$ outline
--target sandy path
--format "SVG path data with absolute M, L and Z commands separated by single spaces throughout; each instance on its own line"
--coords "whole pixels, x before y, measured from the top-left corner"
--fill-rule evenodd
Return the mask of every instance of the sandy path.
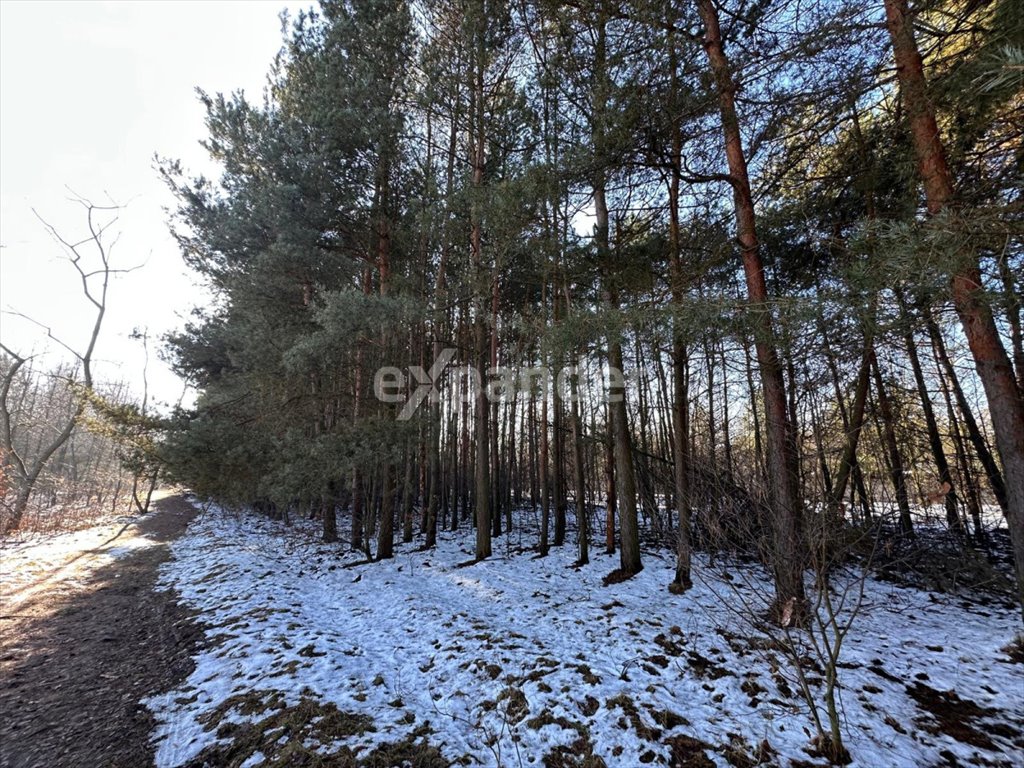
M 182 533 L 197 511 L 180 496 L 172 496 L 157 502 L 153 512 L 114 537 L 106 536 L 98 545 L 69 557 L 52 570 L 24 583 L 10 584 L 0 594 L 0 764 L 4 768 L 80 768 L 138 768 L 152 764 L 152 750 L 148 742 L 154 721 L 140 699 L 171 688 L 191 671 L 191 653 L 202 634 L 185 610 L 176 604 L 170 592 L 153 592 L 159 565 L 169 557 L 168 543 Z

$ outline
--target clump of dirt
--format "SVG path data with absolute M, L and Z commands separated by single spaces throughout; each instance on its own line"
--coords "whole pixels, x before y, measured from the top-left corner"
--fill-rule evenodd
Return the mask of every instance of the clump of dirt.
M 678 735 L 667 738 L 665 742 L 671 749 L 670 765 L 674 768 L 715 768 L 715 764 L 707 755 L 705 750 L 714 749 L 711 745 L 698 739 L 684 735 Z
M 753 768 L 757 766 L 772 763 L 777 753 L 767 740 L 762 740 L 756 748 L 752 748 L 743 737 L 736 734 L 730 734 L 730 743 L 723 748 L 722 753 L 728 763 L 735 768 Z
M 986 749 L 996 749 L 997 745 L 992 740 L 991 735 L 999 735 L 1012 739 L 1020 739 L 1021 733 L 1002 722 L 992 723 L 990 719 L 1000 714 L 1000 710 L 980 706 L 972 700 L 960 698 L 954 691 L 939 691 L 919 681 L 905 688 L 907 693 L 931 718 L 919 718 L 915 721 L 927 731 L 937 734 L 945 734 L 963 743 Z
M 1024 635 L 1019 635 L 1011 642 L 1000 650 L 1007 655 L 1008 660 L 1012 663 L 1024 664 Z
M 670 710 L 666 709 L 660 710 L 652 706 L 647 706 L 656 724 L 667 730 L 680 726 L 689 726 L 691 722 L 684 717 Z
M 542 757 L 542 763 L 545 768 L 608 768 L 602 757 L 593 753 L 593 745 L 588 728 L 580 722 L 570 720 L 562 716 L 556 716 L 548 709 L 544 709 L 536 716 L 526 721 L 527 727 L 537 730 L 549 725 L 557 725 L 565 730 L 576 731 L 577 737 L 571 744 L 558 746 Z
M 750 707 L 756 707 L 760 701 L 760 695 L 768 691 L 757 681 L 754 675 L 748 673 L 741 685 L 741 690 L 750 697 Z
M 698 677 L 707 678 L 714 680 L 727 676 L 736 676 L 732 672 L 696 651 L 688 652 L 689 668 L 694 671 Z
M 233 767 L 242 764 L 258 751 L 264 755 L 264 765 L 316 765 L 320 755 L 305 746 L 308 741 L 326 745 L 340 738 L 356 736 L 375 729 L 371 717 L 339 711 L 333 703 L 321 703 L 308 690 L 302 693 L 298 704 L 289 707 L 279 691 L 252 691 L 230 697 L 202 717 L 201 721 L 208 731 L 216 728 L 217 737 L 225 741 L 206 748 L 187 765 L 194 768 L 212 764 Z M 232 714 L 248 717 L 263 715 L 257 721 L 240 723 L 225 719 Z
M 539 681 L 543 677 L 555 671 L 560 666 L 558 662 L 548 657 L 541 656 L 536 659 L 535 668 L 525 676 L 525 680 L 533 682 Z
M 651 663 L 662 669 L 666 669 L 669 665 L 669 661 L 664 655 L 658 654 L 653 654 L 655 655 L 648 656 L 646 660 Z
M 668 656 L 678 657 L 683 655 L 685 651 L 685 647 L 662 632 L 654 637 L 654 641 Z
M 246 717 L 264 713 L 271 709 L 278 710 L 282 709 L 286 706 L 282 692 L 277 691 L 250 691 L 243 694 L 236 694 L 225 699 L 213 709 L 199 716 L 197 720 L 209 730 L 217 726 L 229 713 L 234 712 Z
M 579 723 L 568 719 L 562 716 L 555 716 L 550 709 L 545 708 L 537 715 L 527 720 L 525 724 L 529 729 L 538 730 L 549 725 L 558 725 L 567 730 L 578 730 L 584 727 Z
M 587 695 L 584 700 L 579 706 L 584 715 L 589 717 L 595 714 L 600 707 L 600 701 L 593 696 Z
M 574 668 L 583 678 L 588 685 L 597 685 L 601 683 L 601 678 L 594 673 L 588 665 L 584 664 L 577 664 Z
M 509 686 L 502 691 L 497 698 L 498 702 L 506 702 L 504 709 L 505 714 L 510 723 L 517 723 L 525 718 L 529 712 L 529 707 L 527 699 L 522 690 L 518 688 Z
M 443 757 L 439 750 L 428 743 L 426 739 L 430 728 L 425 724 L 409 734 L 404 740 L 379 745 L 368 755 L 356 764 L 361 768 L 391 768 L 395 766 L 412 766 L 416 768 L 448 768 L 452 763 Z M 339 763 L 329 762 L 324 765 L 342 765 Z
M 661 737 L 662 733 L 660 729 L 649 726 L 644 722 L 636 705 L 632 698 L 623 693 L 611 698 L 606 701 L 606 707 L 610 710 L 619 707 L 623 712 L 625 717 L 620 719 L 619 723 L 624 729 L 628 723 L 632 725 L 640 739 L 651 741 L 656 741 Z

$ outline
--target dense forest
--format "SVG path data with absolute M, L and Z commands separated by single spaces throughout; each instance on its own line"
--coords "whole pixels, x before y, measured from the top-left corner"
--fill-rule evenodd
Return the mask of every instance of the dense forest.
M 933 507 L 964 548 L 984 547 L 988 529 L 1006 520 L 1024 596 L 1024 352 L 1021 328 L 1021 15 L 1013 2 L 817 3 L 488 2 L 331 2 L 291 20 L 261 103 L 241 93 L 202 96 L 208 111 L 207 149 L 224 167 L 221 179 L 192 178 L 173 160 L 160 166 L 180 202 L 173 224 L 186 259 L 214 288 L 217 300 L 170 341 L 175 364 L 203 393 L 194 412 L 183 414 L 165 446 L 174 474 L 202 493 L 281 514 L 318 515 L 328 542 L 341 536 L 379 560 L 392 556 L 394 538 L 435 540 L 437 530 L 476 526 L 476 558 L 488 558 L 496 539 L 535 517 L 538 552 L 565 544 L 572 522 L 581 563 L 593 542 L 618 553 L 623 577 L 641 570 L 641 530 L 677 546 L 676 590 L 688 589 L 693 547 L 756 551 L 774 567 L 778 608 L 803 596 L 803 576 L 818 542 L 879 524 L 897 541 L 911 542 L 921 509 Z M 351 529 L 338 532 L 337 509 L 351 510 Z

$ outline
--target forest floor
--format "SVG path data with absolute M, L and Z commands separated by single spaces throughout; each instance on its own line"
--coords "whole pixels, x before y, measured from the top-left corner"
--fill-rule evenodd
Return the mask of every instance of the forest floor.
M 6 539 L 0 546 L 0 722 L 0 765 L 4 768 L 136 768 L 152 764 L 154 751 L 150 736 L 156 724 L 152 713 L 140 702 L 181 682 L 192 668 L 192 657 L 203 634 L 171 592 L 154 590 L 160 565 L 170 557 L 168 543 L 183 533 L 197 511 L 179 495 L 157 501 L 153 512 L 136 520 L 124 519 L 65 534 Z
M 623 583 L 603 584 L 619 558 L 598 553 L 586 567 L 574 566 L 575 547 L 568 544 L 539 560 L 522 534 L 496 539 L 492 559 L 472 564 L 472 530 L 443 534 L 432 552 L 401 544 L 393 561 L 367 564 L 341 544 L 323 544 L 313 523 L 284 524 L 210 507 L 175 544 L 160 581 L 200 615 L 209 635 L 189 678 L 179 689 L 147 700 L 157 719 L 157 765 L 164 766 L 398 765 L 573 766 L 815 766 L 827 762 L 810 747 L 812 728 L 793 665 L 780 650 L 783 638 L 760 620 L 771 584 L 759 567 L 697 559 L 695 587 L 684 595 L 668 594 L 674 563 L 668 551 L 645 552 L 643 573 Z M 865 592 L 842 652 L 839 673 L 843 732 L 856 766 L 1020 766 L 1024 747 L 1024 667 L 1004 650 L 1020 628 L 1019 613 L 999 597 L 940 594 L 840 573 L 832 582 L 837 598 Z M 804 669 L 812 688 L 819 691 L 821 668 L 805 656 Z
M 472 564 L 472 530 L 441 534 L 435 550 L 399 544 L 393 561 L 368 563 L 341 543 L 324 545 L 314 524 L 302 520 L 290 525 L 209 505 L 201 512 L 177 496 L 123 531 L 100 529 L 52 539 L 3 544 L 0 667 L 0 766 L 212 768 L 483 765 L 599 768 L 603 766 L 826 766 L 810 745 L 813 727 L 791 662 L 781 650 L 784 637 L 760 620 L 771 582 L 757 566 L 697 558 L 694 588 L 682 596 L 667 592 L 674 564 L 668 551 L 644 551 L 645 570 L 628 581 L 604 585 L 619 558 L 594 552 L 590 566 L 574 566 L 575 547 L 568 543 L 541 560 L 530 549 L 534 539 L 519 532 L 496 540 L 492 559 Z M 836 597 L 865 595 L 842 651 L 839 676 L 844 735 L 856 766 L 1020 766 L 1024 747 L 1024 666 L 1004 651 L 1021 625 L 1016 610 L 1000 598 L 978 594 L 940 594 L 840 573 L 832 580 Z M 812 688 L 819 691 L 821 672 L 809 648 L 802 666 Z

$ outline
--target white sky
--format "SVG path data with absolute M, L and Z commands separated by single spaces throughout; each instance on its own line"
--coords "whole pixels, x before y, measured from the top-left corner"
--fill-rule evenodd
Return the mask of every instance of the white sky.
M 163 209 L 174 202 L 152 165 L 154 153 L 182 160 L 188 170 L 210 174 L 213 169 L 198 143 L 204 136 L 203 109 L 193 94 L 196 85 L 211 93 L 242 88 L 252 97 L 258 96 L 281 39 L 278 13 L 287 6 L 292 13 L 312 3 L 280 0 L 198 0 L 94 2 L 20 2 L 0 0 L 0 245 L 0 334 L 5 344 L 23 353 L 47 349 L 46 332 L 7 313 L 20 311 L 53 328 L 56 335 L 74 347 L 84 343 L 93 318 L 76 282 L 77 276 L 32 213 L 32 207 L 70 239 L 83 237 L 83 209 L 69 202 L 66 186 L 95 202 L 130 201 L 117 226 L 122 235 L 112 255 L 116 266 L 146 266 L 113 282 L 108 314 L 97 351 L 97 378 L 128 381 L 141 393 L 143 358 L 142 345 L 127 338 L 134 327 L 147 327 L 151 338 L 182 325 L 192 306 L 205 300 L 202 291 L 188 274 L 168 230 Z M 174 402 L 181 393 L 181 382 L 150 353 L 150 393 L 159 401 Z

